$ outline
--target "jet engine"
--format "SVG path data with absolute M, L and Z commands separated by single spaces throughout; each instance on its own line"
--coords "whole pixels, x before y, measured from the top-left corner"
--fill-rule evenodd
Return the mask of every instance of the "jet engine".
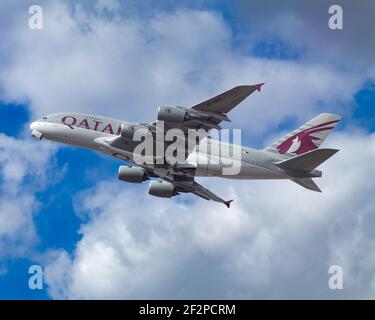
M 151 181 L 150 183 L 149 190 L 149 194 L 158 197 L 166 198 L 170 198 L 175 195 L 177 194 L 174 186 L 172 183 L 165 181 Z
M 119 172 L 118 176 L 119 180 L 134 183 L 140 183 L 148 179 L 146 172 L 141 168 L 136 167 L 120 166 L 119 168 Z
M 140 136 L 147 136 L 148 130 L 149 132 L 148 128 L 142 125 L 128 122 L 124 122 L 121 126 L 121 135 L 123 138 L 127 138 L 133 140 L 134 134 L 136 131 L 141 130 L 143 131 L 138 133 L 140 133 Z
M 41 140 L 43 138 L 43 134 L 36 130 L 32 130 L 32 137 L 37 140 Z
M 159 106 L 157 119 L 161 121 L 163 121 L 175 123 L 183 123 L 187 118 L 187 112 L 183 108 L 177 107 L 160 107 Z

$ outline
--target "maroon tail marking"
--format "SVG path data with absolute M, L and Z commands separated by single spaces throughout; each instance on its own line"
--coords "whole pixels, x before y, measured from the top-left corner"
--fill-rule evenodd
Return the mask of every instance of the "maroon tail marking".
M 304 130 L 293 135 L 281 143 L 277 148 L 280 154 L 284 154 L 289 150 L 292 145 L 293 141 L 297 138 L 300 142 L 300 146 L 294 153 L 299 155 L 304 153 L 319 148 L 314 142 L 314 140 L 318 140 L 320 139 L 311 135 L 316 132 L 320 132 L 330 130 L 334 128 L 333 126 L 327 126 L 338 122 L 340 120 L 336 120 L 320 124 Z

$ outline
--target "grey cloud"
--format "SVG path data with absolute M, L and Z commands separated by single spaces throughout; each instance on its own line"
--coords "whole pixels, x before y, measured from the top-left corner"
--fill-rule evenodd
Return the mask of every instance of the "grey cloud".
M 264 1 L 237 1 L 237 16 L 248 29 L 252 37 L 258 40 L 267 38 L 272 40 L 272 36 L 278 36 L 293 48 L 303 52 L 302 57 L 308 61 L 320 61 L 358 72 L 366 73 L 370 77 L 375 77 L 375 66 L 373 58 L 375 54 L 375 42 L 371 40 L 375 31 L 375 2 L 370 0 L 353 1 L 347 0 L 331 1 L 327 0 L 311 1 L 305 1 L 291 0 L 287 1 L 268 0 Z M 344 26 L 343 30 L 329 30 L 328 25 L 328 8 L 333 4 L 337 4 L 343 7 Z

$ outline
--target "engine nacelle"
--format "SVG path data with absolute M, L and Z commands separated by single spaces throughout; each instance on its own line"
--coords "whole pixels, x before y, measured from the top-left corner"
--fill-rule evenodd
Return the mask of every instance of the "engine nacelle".
M 32 130 L 32 137 L 37 140 L 41 140 L 43 138 L 43 134 L 36 130 Z
M 159 106 L 157 119 L 161 121 L 163 121 L 175 123 L 182 123 L 186 120 L 187 116 L 187 112 L 183 109 L 178 107 L 160 107 Z
M 134 136 L 134 133 L 139 130 L 142 130 L 142 132 L 140 132 L 140 136 L 147 136 L 147 134 L 149 131 L 149 129 L 147 127 L 137 124 L 129 122 L 123 122 L 121 126 L 121 135 L 123 138 L 127 138 L 133 140 Z
M 147 175 L 145 171 L 141 168 L 124 166 L 120 166 L 119 168 L 119 172 L 118 176 L 119 180 L 134 183 L 140 183 L 146 180 L 147 180 Z
M 150 183 L 149 190 L 149 194 L 158 197 L 166 198 L 170 198 L 176 194 L 175 192 L 175 188 L 173 184 L 166 181 L 151 181 Z

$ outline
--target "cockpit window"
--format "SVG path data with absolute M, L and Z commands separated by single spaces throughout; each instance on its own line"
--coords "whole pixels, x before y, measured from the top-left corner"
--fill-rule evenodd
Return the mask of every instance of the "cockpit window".
M 43 119 L 47 119 L 46 115 L 45 117 L 41 118 Z

